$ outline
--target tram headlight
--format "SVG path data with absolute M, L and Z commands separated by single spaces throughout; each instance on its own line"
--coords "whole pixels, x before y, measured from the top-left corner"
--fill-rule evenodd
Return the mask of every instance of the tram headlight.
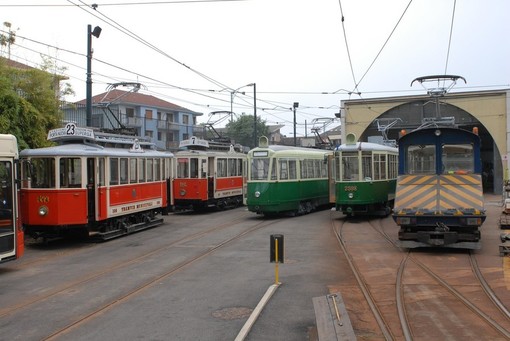
M 257 190 L 254 194 L 256 198 L 259 198 L 261 193 L 258 191 Z
M 39 215 L 42 216 L 46 216 L 48 213 L 48 207 L 46 206 L 40 206 L 38 212 Z
M 182 189 L 181 189 L 179 193 L 181 196 L 185 196 L 186 194 L 186 190 Z
M 479 218 L 467 218 L 466 221 L 466 225 L 471 226 L 477 226 L 481 225 L 481 219 Z
M 349 194 L 348 192 L 348 198 L 351 199 L 355 196 L 354 195 L 351 191 Z
M 411 223 L 411 218 L 409 217 L 397 217 L 397 221 L 396 221 L 398 225 L 410 225 Z

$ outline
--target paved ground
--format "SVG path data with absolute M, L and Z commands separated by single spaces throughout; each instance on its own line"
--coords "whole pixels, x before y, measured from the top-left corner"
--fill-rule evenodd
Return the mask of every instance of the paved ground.
M 59 339 L 91 340 L 234 340 L 257 304 L 275 280 L 274 264 L 269 263 L 269 242 L 271 234 L 283 234 L 285 243 L 285 263 L 279 266 L 279 279 L 281 284 L 262 312 L 245 340 L 314 340 L 315 316 L 312 299 L 333 292 L 347 283 L 353 283 L 352 275 L 341 256 L 331 226 L 330 217 L 340 218 L 342 214 L 326 210 L 303 216 L 269 221 L 269 225 L 238 240 L 168 277 L 163 277 L 149 288 L 144 288 L 128 299 L 120 301 L 97 317 L 82 322 Z M 128 287 L 136 287 L 145 278 L 149 278 L 180 262 L 200 247 L 211 246 L 224 237 L 223 232 L 210 239 L 197 240 L 149 257 L 139 264 L 132 264 L 104 278 L 90 280 L 84 285 L 12 313 L 5 313 L 8 308 L 54 289 L 59 283 L 77 281 L 94 269 L 110 267 L 136 253 L 142 255 L 157 246 L 164 246 L 187 234 L 193 233 L 233 220 L 239 221 L 228 233 L 247 225 L 251 225 L 265 219 L 241 208 L 233 210 L 199 215 L 166 216 L 167 225 L 104 243 L 91 245 L 58 243 L 53 246 L 28 247 L 25 257 L 18 261 L 0 265 L 0 339 L 17 340 L 41 340 L 79 316 L 86 317 L 87 311 L 119 294 Z M 482 230 L 484 246 L 478 253 L 480 266 L 490 270 L 502 290 L 510 287 L 510 257 L 499 257 L 497 217 L 499 213 L 499 196 L 487 197 L 487 203 L 490 214 Z

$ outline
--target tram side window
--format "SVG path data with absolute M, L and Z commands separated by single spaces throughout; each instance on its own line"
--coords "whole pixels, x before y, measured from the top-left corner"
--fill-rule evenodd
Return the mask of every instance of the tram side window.
M 238 160 L 237 158 L 237 174 L 238 176 L 242 176 L 243 174 L 243 159 L 239 158 Z
M 161 159 L 157 158 L 155 159 L 154 160 L 154 180 L 157 181 L 161 181 Z
M 60 186 L 62 188 L 80 188 L 82 181 L 82 175 L 81 158 L 61 158 L 59 162 Z
M 177 161 L 177 178 L 188 178 L 189 170 L 189 159 L 185 158 L 178 158 Z
M 406 174 L 435 174 L 435 145 L 410 145 L 407 150 L 407 165 Z
M 145 182 L 146 180 L 146 159 L 142 158 L 141 157 L 138 161 L 139 168 L 138 166 L 139 172 L 139 182 Z
M 105 186 L 105 159 L 103 158 L 99 158 L 98 161 L 98 172 L 99 178 L 98 176 L 99 181 L 98 185 L 101 186 Z
M 342 181 L 359 181 L 359 169 L 358 158 L 357 153 L 343 153 L 342 158 Z M 362 169 L 366 169 L 365 165 Z
M 394 179 L 397 177 L 398 171 L 398 159 L 397 155 L 389 154 L 388 157 L 388 178 L 390 179 Z
M 217 161 L 217 177 L 227 177 L 227 159 L 225 158 L 218 158 Z
M 129 166 L 128 159 L 126 158 L 120 158 L 120 184 L 127 184 L 128 182 L 128 171 L 129 173 L 128 164 Z
M 280 179 L 283 180 L 287 180 L 288 178 L 288 160 L 286 159 L 280 159 L 278 160 Z
M 137 159 L 135 158 L 130 158 L 130 170 L 129 174 L 130 178 L 130 183 L 137 183 Z
M 118 185 L 119 183 L 119 167 L 118 169 L 119 159 L 117 158 L 110 158 L 110 185 Z
M 473 146 L 470 144 L 458 144 L 454 145 L 450 144 L 446 144 L 442 146 L 442 151 L 443 173 L 448 174 L 465 174 L 474 172 L 474 157 Z
M 267 180 L 269 169 L 269 158 L 256 158 L 251 160 L 251 165 L 250 180 Z
M 296 160 L 289 160 L 288 166 L 289 170 L 289 179 L 297 179 L 297 165 Z
M 153 180 L 153 159 L 150 158 L 146 160 L 146 169 L 147 173 L 146 178 L 147 176 L 147 182 L 152 182 Z

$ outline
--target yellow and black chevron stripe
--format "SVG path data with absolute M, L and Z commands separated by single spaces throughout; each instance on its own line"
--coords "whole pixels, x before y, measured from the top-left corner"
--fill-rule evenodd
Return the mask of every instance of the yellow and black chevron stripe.
M 483 192 L 482 188 L 481 175 L 477 174 L 461 174 L 449 175 L 407 175 L 399 176 L 397 182 L 396 197 L 394 207 L 394 211 L 397 215 L 402 214 L 434 214 L 438 215 L 445 214 L 451 215 L 478 214 L 482 214 L 484 210 L 483 203 Z

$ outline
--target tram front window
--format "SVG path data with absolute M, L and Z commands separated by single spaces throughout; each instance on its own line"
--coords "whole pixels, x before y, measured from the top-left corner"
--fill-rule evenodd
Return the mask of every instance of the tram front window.
M 342 181 L 359 181 L 359 168 L 358 153 L 344 153 L 342 156 Z
M 177 178 L 188 178 L 189 176 L 189 159 L 185 158 L 178 158 L 177 163 Z
M 81 188 L 81 173 L 82 175 L 81 166 L 81 158 L 61 158 L 59 163 L 60 175 L 60 188 Z M 127 182 L 127 175 L 126 180 Z
M 31 188 L 55 188 L 55 158 L 32 158 L 28 164 L 30 169 L 28 173 L 24 173 L 31 179 Z
M 435 157 L 435 145 L 412 145 L 408 147 L 407 154 L 407 165 L 406 174 L 433 174 L 436 172 L 435 167 L 436 162 Z
M 268 177 L 269 167 L 270 162 L 269 158 L 258 158 L 256 159 L 252 159 L 251 164 L 250 180 L 267 180 Z
M 442 172 L 445 174 L 465 174 L 474 172 L 474 159 L 473 146 L 469 144 L 464 144 L 450 145 L 446 144 L 442 146 L 442 156 L 443 168 Z

